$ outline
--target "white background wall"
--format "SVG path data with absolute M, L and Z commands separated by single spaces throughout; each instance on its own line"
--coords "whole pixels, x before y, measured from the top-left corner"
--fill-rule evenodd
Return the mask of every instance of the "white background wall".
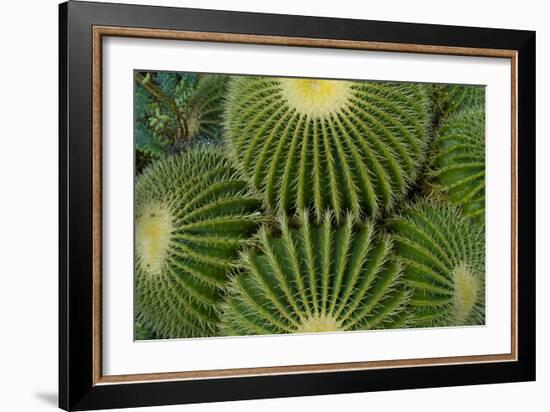
M 25 0 L 0 3 L 0 323 L 0 410 L 37 412 L 54 409 L 57 402 L 57 174 L 57 0 Z M 537 31 L 537 173 L 539 177 L 537 187 L 537 236 L 538 382 L 529 383 L 298 398 L 156 408 L 145 410 L 216 411 L 279 411 L 283 410 L 350 411 L 360 410 L 455 411 L 497 410 L 502 411 L 547 411 L 549 403 L 547 393 L 550 388 L 550 357 L 548 350 L 550 335 L 550 304 L 545 295 L 550 292 L 548 254 L 549 245 L 545 232 L 550 229 L 547 202 L 550 198 L 545 177 L 549 175 L 550 162 L 543 156 L 550 152 L 548 112 L 549 74 L 550 27 L 544 0 L 506 1 L 465 0 L 451 3 L 433 0 L 365 1 L 343 0 L 278 0 L 267 2 L 248 0 L 159 1 L 147 0 L 151 4 L 339 17 L 477 26 L 529 29 Z

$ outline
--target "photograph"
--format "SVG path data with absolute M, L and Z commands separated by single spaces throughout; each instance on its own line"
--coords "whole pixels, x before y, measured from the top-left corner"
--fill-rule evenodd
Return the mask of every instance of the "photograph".
M 134 129 L 135 145 L 134 218 L 135 247 L 134 272 L 134 340 L 173 339 L 251 335 L 330 333 L 381 329 L 485 326 L 485 85 L 408 83 L 404 82 L 134 70 Z

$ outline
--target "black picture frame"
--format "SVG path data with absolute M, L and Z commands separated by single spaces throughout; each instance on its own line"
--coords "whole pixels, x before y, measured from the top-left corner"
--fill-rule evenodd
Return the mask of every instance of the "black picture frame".
M 526 381 L 535 380 L 535 83 L 535 32 L 527 31 L 296 16 L 69 1 L 59 6 L 59 320 L 59 407 L 66 410 L 83 410 L 314 395 Z M 96 385 L 93 378 L 93 230 L 92 207 L 93 190 L 92 173 L 92 39 L 94 26 L 105 26 L 311 38 L 436 46 L 513 50 L 517 52 L 517 116 L 518 144 L 517 163 L 518 187 L 517 218 L 518 267 L 517 292 L 517 361 L 456 364 L 313 373 L 301 373 L 209 379 L 180 380 Z

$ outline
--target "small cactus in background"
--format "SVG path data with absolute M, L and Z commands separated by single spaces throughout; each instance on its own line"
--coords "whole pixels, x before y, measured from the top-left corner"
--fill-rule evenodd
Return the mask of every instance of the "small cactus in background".
M 389 220 L 388 225 L 390 229 L 398 258 L 403 263 L 404 281 L 414 290 L 411 300 L 411 306 L 414 312 L 414 324 L 418 326 L 451 326 L 484 324 L 485 316 L 484 280 L 485 262 L 485 247 L 483 227 L 462 215 L 458 208 L 428 200 L 422 200 L 402 210 L 400 215 Z
M 452 204 L 459 205 L 467 216 L 476 217 L 480 220 L 484 219 L 485 203 L 485 116 L 483 107 L 465 109 L 449 117 L 438 129 L 435 144 L 435 157 L 432 163 L 433 170 L 432 175 L 436 190 L 444 193 Z
M 318 225 L 311 224 L 309 214 L 301 211 L 297 222 L 291 222 L 285 217 L 280 218 L 280 234 L 269 233 L 265 227 L 260 230 L 258 236 L 258 248 L 244 252 L 237 272 L 230 283 L 228 295 L 223 306 L 222 325 L 225 335 L 304 333 L 403 327 L 408 318 L 404 310 L 408 297 L 408 292 L 401 281 L 401 267 L 388 255 L 392 244 L 387 236 L 377 237 L 374 228 L 369 222 L 355 227 L 353 218 L 348 214 L 339 228 L 335 226 L 331 213 L 326 212 Z
M 244 182 L 226 158 L 216 149 L 195 147 L 182 154 L 157 161 L 147 168 L 137 179 L 135 196 L 136 202 L 135 252 L 136 256 L 136 322 L 159 338 L 177 338 L 215 335 L 218 324 L 216 308 L 221 298 L 228 268 L 238 255 L 238 251 L 245 245 L 261 223 L 260 201 L 250 193 Z
M 222 123 L 221 118 L 223 110 L 224 97 L 228 82 L 228 76 L 208 75 L 203 75 L 198 81 L 195 91 L 189 100 L 186 111 L 187 126 L 189 139 L 193 139 L 200 138 L 208 140 L 216 141 L 220 140 L 222 131 Z
M 435 102 L 434 108 L 436 111 L 436 117 L 442 120 L 455 113 L 467 108 L 485 106 L 485 88 L 481 86 L 449 85 L 437 85 L 433 87 L 433 98 Z
M 379 216 L 381 212 L 389 210 L 396 201 L 402 198 L 414 180 L 423 161 L 429 137 L 430 104 L 424 85 L 309 79 L 290 79 L 263 77 L 240 77 L 233 79 L 229 87 L 225 119 L 227 138 L 237 163 L 256 189 L 263 193 L 268 207 L 292 215 L 298 210 L 310 209 L 317 224 L 321 221 L 327 210 L 331 210 L 337 222 L 343 221 L 347 213 L 363 218 Z

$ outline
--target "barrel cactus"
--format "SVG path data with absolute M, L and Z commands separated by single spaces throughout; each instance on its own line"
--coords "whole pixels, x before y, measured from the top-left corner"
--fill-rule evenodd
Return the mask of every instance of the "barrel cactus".
M 423 85 L 375 82 L 257 77 L 241 77 L 233 79 L 229 87 L 225 116 L 226 133 L 236 162 L 255 188 L 265 195 L 266 203 L 271 209 L 284 211 L 289 215 L 304 209 L 311 210 L 316 223 L 320 222 L 327 210 L 331 210 L 337 222 L 341 222 L 348 213 L 362 217 L 377 217 L 380 212 L 389 210 L 396 200 L 402 197 L 415 178 L 423 159 L 429 135 L 430 106 L 428 94 Z
M 232 279 L 227 297 L 223 306 L 222 327 L 227 335 L 302 333 L 389 328 L 394 328 L 406 324 L 408 318 L 404 310 L 409 293 L 401 282 L 401 269 L 399 264 L 389 258 L 391 243 L 387 236 L 378 237 L 370 223 L 354 226 L 352 217 L 347 215 L 340 226 L 335 226 L 331 213 L 326 212 L 319 225 L 313 225 L 307 212 L 299 212 L 298 222 L 292 222 L 286 217 L 280 218 L 279 232 L 270 234 L 265 227 L 258 232 L 258 249 L 251 249 L 242 254 L 239 270 Z
M 222 122 L 221 118 L 223 111 L 224 96 L 227 88 L 228 80 L 228 76 L 208 75 L 200 77 L 197 87 L 186 106 L 187 131 L 189 139 L 194 139 L 198 137 L 214 140 L 218 140 L 222 132 Z
M 228 268 L 238 255 L 239 251 L 257 229 L 262 219 L 259 208 L 262 202 L 255 198 L 227 159 L 217 149 L 196 147 L 180 155 L 169 157 L 152 164 L 137 179 L 135 195 L 136 199 L 135 253 L 136 259 L 136 321 L 161 338 L 176 338 L 213 335 L 217 331 L 218 319 L 216 307 L 221 299 Z
M 466 215 L 483 220 L 485 208 L 485 113 L 482 107 L 463 110 L 449 117 L 438 130 L 435 142 L 435 157 L 433 163 L 433 175 L 436 189 L 444 193 L 453 204 L 460 205 Z
M 467 108 L 484 106 L 485 102 L 485 88 L 481 86 L 453 85 L 438 85 L 433 88 L 435 104 L 435 110 L 439 112 L 439 117 L 444 119 L 448 116 Z
M 404 266 L 404 280 L 413 290 L 411 305 L 414 315 L 414 324 L 418 326 L 451 326 L 484 324 L 485 315 L 484 278 L 485 268 L 485 247 L 483 227 L 461 214 L 459 208 L 429 200 L 421 200 L 403 210 L 400 215 L 389 220 L 388 224 L 391 231 L 397 256 Z

